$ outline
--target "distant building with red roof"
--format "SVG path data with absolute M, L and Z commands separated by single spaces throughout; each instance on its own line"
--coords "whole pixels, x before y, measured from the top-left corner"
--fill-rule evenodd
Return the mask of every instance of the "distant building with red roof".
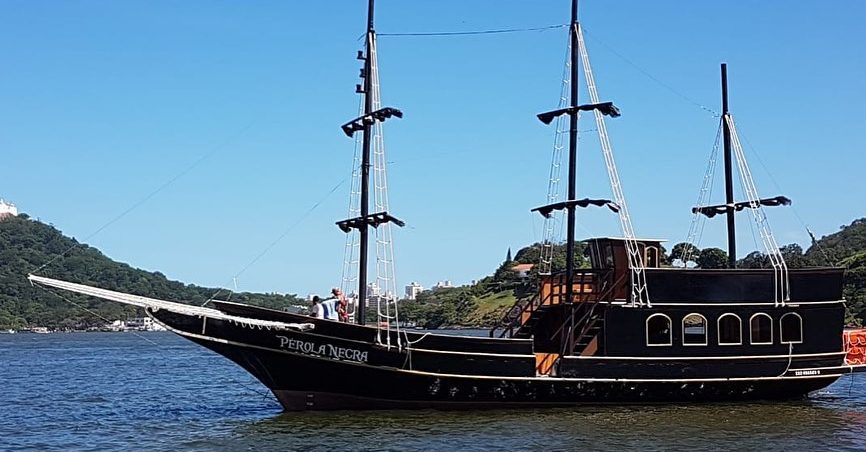
M 512 270 L 516 272 L 520 278 L 529 278 L 529 272 L 534 268 L 535 264 L 518 264 L 514 266 L 513 265 Z

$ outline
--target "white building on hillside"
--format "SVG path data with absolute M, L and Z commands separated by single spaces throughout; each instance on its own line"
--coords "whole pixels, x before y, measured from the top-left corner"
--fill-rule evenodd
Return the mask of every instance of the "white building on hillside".
M 18 211 L 15 205 L 7 202 L 0 197 L 0 219 L 11 216 L 18 216 Z
M 418 294 L 424 291 L 424 289 L 421 284 L 416 282 L 412 282 L 405 287 L 405 298 L 409 300 L 415 300 Z
M 439 281 L 434 285 L 433 289 L 437 289 L 452 288 L 454 287 L 451 281 L 449 280 L 445 280 L 443 281 Z

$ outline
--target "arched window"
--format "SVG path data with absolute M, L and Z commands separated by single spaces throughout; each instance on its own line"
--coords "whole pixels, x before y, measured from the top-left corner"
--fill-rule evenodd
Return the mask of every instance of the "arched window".
M 693 313 L 684 317 L 682 322 L 683 330 L 683 345 L 707 345 L 707 322 L 705 317 L 699 314 Z
M 772 322 L 772 318 L 768 315 L 764 313 L 757 313 L 750 318 L 750 344 L 773 344 Z
M 741 320 L 736 314 L 727 313 L 719 317 L 718 322 L 718 341 L 719 345 L 739 345 L 742 343 L 741 330 Z
M 799 343 L 803 342 L 802 325 L 802 318 L 797 313 L 785 313 L 780 320 L 780 335 L 782 343 Z
M 646 320 L 646 329 L 647 345 L 654 346 L 667 345 L 671 345 L 671 321 L 669 317 L 663 314 L 653 314 Z
M 659 267 L 659 249 L 653 246 L 648 246 L 646 249 L 646 268 L 655 268 Z

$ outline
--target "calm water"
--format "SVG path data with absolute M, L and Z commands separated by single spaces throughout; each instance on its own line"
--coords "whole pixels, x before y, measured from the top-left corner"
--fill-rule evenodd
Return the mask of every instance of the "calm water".
M 83 333 L 38 335 L 34 334 L 0 335 L 0 439 L 0 450 L 58 449 L 71 450 L 143 449 L 154 450 L 487 450 L 491 449 L 574 450 L 627 448 L 648 450 L 693 449 L 832 449 L 843 450 L 866 449 L 866 375 L 844 379 L 808 400 L 788 403 L 611 408 L 605 407 L 546 410 L 471 412 L 398 412 L 282 413 L 277 402 L 261 385 L 232 363 L 170 333 Z

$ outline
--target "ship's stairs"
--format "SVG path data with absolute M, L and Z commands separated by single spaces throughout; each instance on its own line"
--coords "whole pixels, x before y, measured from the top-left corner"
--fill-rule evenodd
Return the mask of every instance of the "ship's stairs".
M 564 273 L 540 275 L 539 290 L 533 297 L 518 300 L 513 307 L 506 312 L 499 324 L 490 331 L 490 337 L 533 338 L 537 360 L 537 370 L 540 375 L 548 375 L 560 355 L 596 354 L 604 329 L 604 313 L 621 281 L 613 284 L 611 270 L 586 269 L 574 273 L 571 304 L 566 301 L 566 279 Z

